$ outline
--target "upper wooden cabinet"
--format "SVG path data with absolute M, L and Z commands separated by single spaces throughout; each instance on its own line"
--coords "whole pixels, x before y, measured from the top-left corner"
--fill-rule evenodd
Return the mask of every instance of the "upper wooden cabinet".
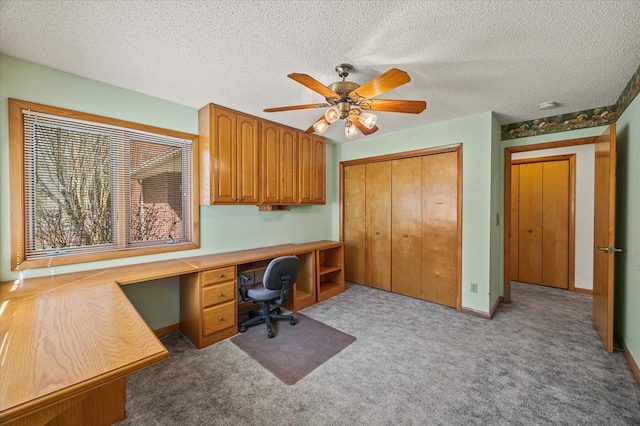
M 298 140 L 299 152 L 299 191 L 301 204 L 324 204 L 326 199 L 325 194 L 325 163 L 325 143 L 324 138 L 311 134 L 299 132 Z
M 215 105 L 210 104 L 199 110 L 199 125 L 201 169 L 201 204 L 257 204 L 259 200 L 258 189 L 258 175 L 259 169 L 258 158 L 259 134 L 260 122 L 257 118 Z
M 325 152 L 325 138 L 276 123 L 261 119 L 210 103 L 199 111 L 199 125 L 201 169 L 201 204 L 249 204 L 264 207 L 300 204 L 324 204 L 326 199 Z
M 271 205 L 288 205 L 298 203 L 298 130 L 263 120 L 262 127 L 261 150 L 261 192 L 260 203 Z

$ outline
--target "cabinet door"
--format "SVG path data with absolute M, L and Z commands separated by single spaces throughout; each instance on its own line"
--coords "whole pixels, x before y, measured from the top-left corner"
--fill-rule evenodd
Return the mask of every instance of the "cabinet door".
M 422 299 L 449 306 L 456 307 L 457 303 L 459 272 L 458 239 L 458 152 L 453 152 L 423 156 L 422 162 L 423 169 L 422 190 Z
M 260 169 L 261 167 L 261 204 L 277 204 L 281 201 L 279 200 L 280 184 L 279 180 L 280 172 L 279 150 L 280 142 L 280 127 L 274 123 L 267 122 L 263 122 L 262 126 Z
M 298 131 L 292 128 L 282 127 L 280 131 L 280 194 L 279 199 L 281 204 L 295 204 L 298 200 L 298 142 L 297 135 Z
M 313 150 L 312 135 L 302 132 L 298 132 L 298 139 L 299 163 L 299 204 L 309 204 L 313 203 L 313 195 L 312 197 L 313 186 L 312 182 L 313 178 L 312 168 L 313 164 Z
M 211 175 L 212 182 L 211 187 L 211 203 L 234 203 L 236 199 L 236 175 L 237 171 L 236 154 L 236 114 L 221 108 L 213 108 L 211 117 L 212 125 L 211 135 L 212 139 L 212 150 L 211 154 L 213 161 Z
M 315 204 L 325 204 L 326 200 L 326 167 L 325 146 L 325 142 L 324 138 L 317 136 L 312 136 L 312 154 L 311 173 L 312 195 L 312 202 Z
M 519 192 L 520 196 L 519 201 L 519 280 L 528 283 L 542 284 L 542 184 L 542 163 L 528 163 L 519 165 Z
M 391 184 L 391 161 L 385 161 L 366 164 L 366 255 L 366 285 L 390 291 L 391 287 Z
M 365 276 L 365 164 L 344 167 L 343 172 L 344 191 L 343 204 L 343 238 L 345 246 L 345 276 L 346 280 L 362 284 L 367 284 Z
M 259 129 L 259 120 L 253 117 L 248 116 L 238 113 L 237 119 L 236 162 L 237 166 L 236 171 L 237 196 L 236 202 L 246 204 L 258 204 L 258 151 Z
M 392 161 L 392 256 L 391 260 L 392 270 L 392 291 L 414 297 L 421 298 L 421 286 L 422 260 L 421 227 L 422 161 L 420 157 Z

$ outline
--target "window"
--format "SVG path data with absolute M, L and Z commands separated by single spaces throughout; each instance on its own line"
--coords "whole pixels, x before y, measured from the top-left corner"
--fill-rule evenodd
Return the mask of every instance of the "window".
M 11 206 L 12 216 L 12 270 L 197 248 L 196 217 L 198 204 L 193 195 L 194 155 L 197 155 L 197 136 L 10 99 Z

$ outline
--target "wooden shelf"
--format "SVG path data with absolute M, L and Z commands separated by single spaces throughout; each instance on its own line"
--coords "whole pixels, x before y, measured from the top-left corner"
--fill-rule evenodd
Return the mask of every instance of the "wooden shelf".
M 329 274 L 329 273 L 342 270 L 344 268 L 340 265 L 320 265 L 319 268 L 319 274 L 322 275 Z

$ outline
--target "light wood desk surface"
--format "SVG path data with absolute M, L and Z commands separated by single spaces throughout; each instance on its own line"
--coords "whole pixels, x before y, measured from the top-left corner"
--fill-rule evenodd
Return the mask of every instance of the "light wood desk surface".
M 138 313 L 121 289 L 121 285 L 186 274 L 217 267 L 244 264 L 284 255 L 306 253 L 336 241 L 319 241 L 310 243 L 282 245 L 262 248 L 160 261 L 0 283 L 0 424 L 117 379 L 122 379 L 136 371 L 168 358 L 169 353 Z

